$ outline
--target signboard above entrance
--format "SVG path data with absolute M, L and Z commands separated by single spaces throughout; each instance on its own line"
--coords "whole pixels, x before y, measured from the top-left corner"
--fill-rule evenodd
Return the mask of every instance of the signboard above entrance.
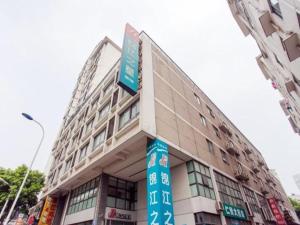
M 118 85 L 125 89 L 129 94 L 134 95 L 137 93 L 139 84 L 138 76 L 139 56 L 139 34 L 131 25 L 127 24 L 126 23 L 125 33 L 123 43 L 122 51 L 118 81 Z
M 247 220 L 246 211 L 242 208 L 238 207 L 228 204 L 224 203 L 223 206 L 224 206 L 224 210 L 223 212 L 224 216 L 240 220 Z

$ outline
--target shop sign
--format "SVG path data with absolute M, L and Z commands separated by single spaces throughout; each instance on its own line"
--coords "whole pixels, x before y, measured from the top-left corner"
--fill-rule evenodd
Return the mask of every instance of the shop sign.
M 47 196 L 45 201 L 44 205 L 39 221 L 38 225 L 51 225 L 54 217 L 55 215 L 56 210 L 57 206 L 57 198 L 54 198 Z
M 133 211 L 121 210 L 121 209 L 106 207 L 105 214 L 105 219 L 111 220 L 128 221 L 136 221 L 136 213 Z
M 224 210 L 223 212 L 224 216 L 240 220 L 247 220 L 246 211 L 242 208 L 238 207 L 225 203 L 223 204 Z
M 138 77 L 139 55 L 139 34 L 131 25 L 127 24 L 126 23 L 125 33 L 123 41 L 122 54 L 121 56 L 120 69 L 117 83 L 130 94 L 133 95 L 137 94 L 139 82 Z
M 287 224 L 283 216 L 280 211 L 276 201 L 274 198 L 270 198 L 268 199 L 267 199 L 273 214 L 276 220 L 278 225 L 285 225 Z
M 168 145 L 165 143 L 157 139 L 156 139 L 149 142 L 147 146 L 147 201 L 148 225 L 174 225 L 174 220 L 173 205 L 171 184 L 170 167 L 168 152 Z

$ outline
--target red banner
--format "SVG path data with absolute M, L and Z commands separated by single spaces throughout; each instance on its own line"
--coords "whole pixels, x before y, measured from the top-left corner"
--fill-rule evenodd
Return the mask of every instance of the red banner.
M 277 202 L 274 198 L 270 198 L 268 199 L 267 199 L 273 214 L 276 219 L 278 225 L 287 225 L 287 224 L 282 214 L 279 209 L 278 204 L 277 206 Z

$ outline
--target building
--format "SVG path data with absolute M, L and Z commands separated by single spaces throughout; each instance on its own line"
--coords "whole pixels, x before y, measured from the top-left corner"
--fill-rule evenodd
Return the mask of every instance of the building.
M 296 174 L 295 176 L 294 174 L 294 180 L 299 190 L 300 190 L 300 174 Z
M 256 59 L 259 66 L 263 74 L 273 87 L 280 92 L 283 98 L 279 103 L 288 119 L 295 133 L 300 134 L 300 50 L 299 46 L 300 24 L 300 4 L 299 0 L 292 1 L 286 0 L 265 0 L 261 1 L 251 0 L 228 0 L 231 11 L 237 23 L 245 36 L 251 34 L 256 41 L 261 53 Z
M 168 147 L 169 161 L 158 160 L 160 165 L 170 165 L 170 173 L 173 180 L 163 179 L 163 184 L 172 184 L 172 201 L 168 202 L 173 204 L 176 224 L 196 225 L 203 224 L 271 224 L 277 223 L 269 205 L 273 200 L 272 205 L 282 212 L 287 209 L 294 216 L 294 212 L 280 183 L 270 172 L 262 155 L 255 147 L 199 88 L 145 32 L 138 34 L 139 44 L 139 83 L 137 93 L 133 96 L 116 84 L 120 79 L 120 63 L 121 49 L 108 38 L 104 38 L 96 47 L 85 64 L 79 76 L 74 92 L 52 151 L 52 163 L 43 192 L 43 198 L 51 199 L 45 210 L 57 208 L 52 225 L 86 225 L 147 224 L 147 201 L 154 201 L 146 187 L 149 180 L 145 178 L 148 170 L 157 161 L 151 157 L 148 162 L 147 149 L 149 154 L 149 140 L 158 139 Z M 150 185 L 155 182 L 157 177 L 150 176 Z

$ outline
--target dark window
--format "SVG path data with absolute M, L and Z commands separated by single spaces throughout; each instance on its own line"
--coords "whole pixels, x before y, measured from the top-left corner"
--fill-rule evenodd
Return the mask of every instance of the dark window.
M 280 10 L 279 0 L 268 0 L 270 6 L 271 12 L 275 14 L 281 18 L 282 18 L 281 9 Z
M 200 118 L 201 122 L 204 126 L 207 126 L 206 119 L 202 114 L 200 114 Z
M 212 182 L 209 170 L 209 168 L 196 161 L 189 161 L 187 163 L 188 177 L 192 196 L 194 197 L 197 196 L 201 196 L 212 199 L 215 199 L 215 194 L 213 188 Z
M 119 129 L 121 129 L 123 127 L 133 119 L 137 117 L 139 114 L 139 101 L 136 101 L 131 105 L 123 112 L 120 114 L 119 119 Z
M 198 104 L 201 105 L 201 101 L 198 95 L 194 93 L 194 96 Z
M 114 107 L 116 104 L 118 100 L 118 90 L 116 90 L 113 95 L 112 103 L 112 107 Z
M 97 147 L 99 146 L 104 142 L 105 138 L 106 128 L 105 128 L 99 132 L 94 138 L 93 146 L 93 150 Z
M 136 183 L 131 182 L 123 180 L 118 178 L 112 177 L 110 176 L 109 178 L 107 204 L 108 207 L 117 208 L 127 210 L 135 210 L 135 206 L 137 199 L 137 187 Z
M 87 144 L 83 147 L 81 148 L 79 153 L 79 157 L 78 161 L 80 161 L 85 158 L 86 155 L 88 150 L 89 143 Z
M 115 117 L 114 117 L 110 119 L 109 122 L 107 135 L 107 139 L 108 139 L 113 135 L 114 127 L 114 123 Z
M 221 149 L 220 148 L 221 157 L 223 161 L 224 162 L 228 164 L 229 164 L 227 153 Z
M 213 126 L 214 131 L 217 137 L 220 138 L 221 138 L 220 133 L 217 127 Z
M 260 213 L 261 211 L 258 205 L 258 203 L 256 199 L 255 195 L 253 191 L 245 187 L 243 187 L 247 202 L 249 203 L 250 207 L 253 212 Z
M 222 202 L 233 205 L 239 207 L 241 207 L 245 209 L 246 207 L 242 197 L 238 183 L 234 181 L 215 171 L 215 176 L 218 187 L 219 192 L 220 196 Z
M 99 184 L 99 177 L 96 178 L 80 186 L 72 191 L 67 212 L 67 214 L 71 214 L 90 208 L 94 207 L 96 204 L 96 196 Z
M 208 106 L 207 107 L 208 111 L 212 118 L 215 118 L 215 115 L 212 109 Z

